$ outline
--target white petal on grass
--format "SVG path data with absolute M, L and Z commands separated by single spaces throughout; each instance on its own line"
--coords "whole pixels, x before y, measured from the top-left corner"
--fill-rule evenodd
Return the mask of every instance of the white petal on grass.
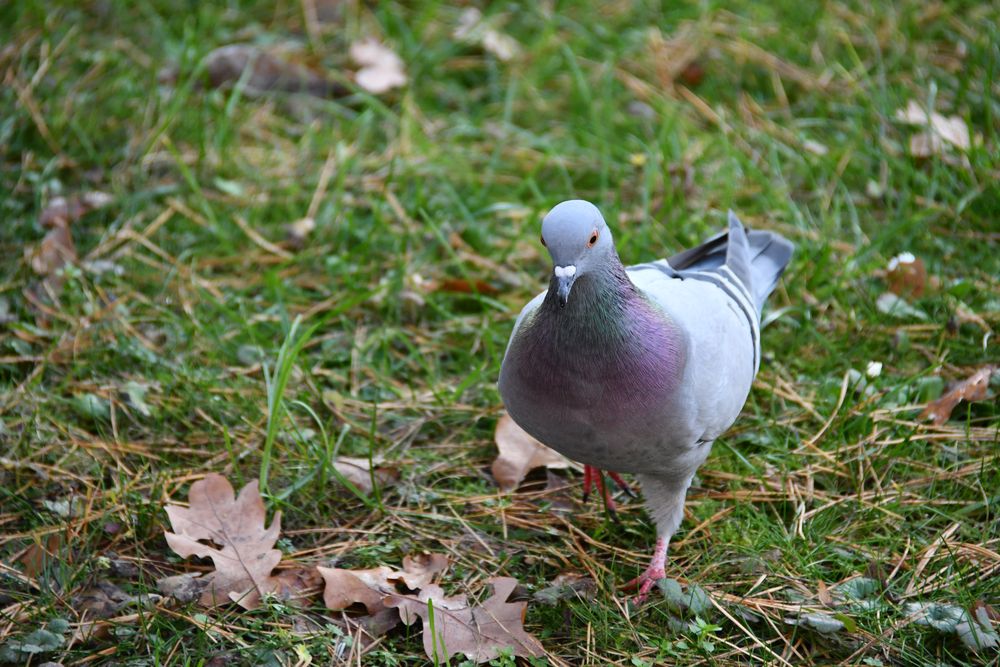
M 371 93 L 380 94 L 395 88 L 405 85 L 407 81 L 404 64 L 400 57 L 391 49 L 372 39 L 368 39 L 351 45 L 349 53 L 352 59 L 361 66 L 355 77 L 356 83 L 361 87 Z

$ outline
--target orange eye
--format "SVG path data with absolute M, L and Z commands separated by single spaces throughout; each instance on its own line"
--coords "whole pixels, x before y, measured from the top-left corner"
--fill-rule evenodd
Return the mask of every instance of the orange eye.
M 595 229 L 592 234 L 588 242 L 588 247 L 592 247 L 596 244 L 599 235 L 597 230 Z

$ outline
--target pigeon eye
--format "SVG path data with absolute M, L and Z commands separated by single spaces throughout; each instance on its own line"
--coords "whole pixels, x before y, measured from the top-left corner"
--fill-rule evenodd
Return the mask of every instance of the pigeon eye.
M 593 247 L 596 243 L 598 239 L 598 234 L 597 230 L 594 230 L 588 242 L 588 247 Z

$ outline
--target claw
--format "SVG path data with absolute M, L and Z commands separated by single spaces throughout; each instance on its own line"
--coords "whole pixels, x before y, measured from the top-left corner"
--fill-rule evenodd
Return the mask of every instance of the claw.
M 627 496 L 634 499 L 638 497 L 637 495 L 630 485 L 626 483 L 619 473 L 612 471 L 608 471 L 607 474 Z
M 663 538 L 658 538 L 651 563 L 642 574 L 620 586 L 621 590 L 629 591 L 638 588 L 637 594 L 632 601 L 634 605 L 638 606 L 645 602 L 649 592 L 658 581 L 666 577 L 665 570 L 665 564 L 668 541 Z
M 587 502 L 590 496 L 591 489 L 596 486 L 602 497 L 612 521 L 618 522 L 619 518 L 616 505 L 609 488 L 604 479 L 604 471 L 590 465 L 585 465 L 583 483 L 583 501 Z M 608 476 L 631 498 L 637 497 L 635 493 L 618 472 L 607 472 Z

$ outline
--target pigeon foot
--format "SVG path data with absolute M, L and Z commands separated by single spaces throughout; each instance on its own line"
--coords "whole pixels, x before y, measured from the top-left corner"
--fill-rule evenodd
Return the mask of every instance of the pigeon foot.
M 596 485 L 604 500 L 605 506 L 614 521 L 618 521 L 617 506 L 604 479 L 604 471 L 594 466 L 584 465 L 583 500 L 585 503 L 589 498 L 591 488 Z M 607 471 L 608 476 L 631 498 L 635 498 L 636 494 L 617 472 Z
M 666 577 L 665 565 L 668 542 L 662 537 L 657 539 L 653 557 L 651 563 L 641 575 L 627 582 L 620 587 L 623 590 L 631 590 L 638 589 L 636 595 L 632 601 L 634 606 L 638 606 L 644 603 L 649 592 L 658 581 Z

